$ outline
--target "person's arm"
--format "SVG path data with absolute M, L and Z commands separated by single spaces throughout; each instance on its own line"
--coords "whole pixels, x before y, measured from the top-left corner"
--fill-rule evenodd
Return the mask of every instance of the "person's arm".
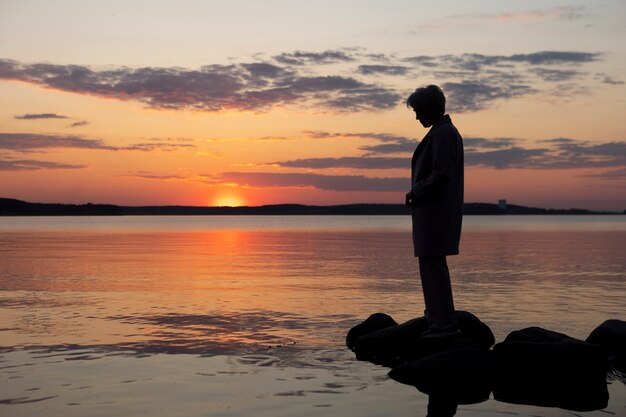
M 410 193 L 410 198 L 407 194 L 407 201 L 410 199 L 413 204 L 418 200 L 427 196 L 438 189 L 438 188 L 449 180 L 454 165 L 456 142 L 456 137 L 453 130 L 445 129 L 439 129 L 431 139 L 431 145 L 432 171 L 424 178 L 418 181 L 413 187 Z

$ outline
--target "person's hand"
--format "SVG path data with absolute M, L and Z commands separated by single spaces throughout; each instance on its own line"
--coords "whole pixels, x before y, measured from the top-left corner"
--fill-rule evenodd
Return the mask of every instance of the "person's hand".
M 412 207 L 413 205 L 413 196 L 412 191 L 411 191 L 407 193 L 405 199 L 405 205 L 408 207 Z

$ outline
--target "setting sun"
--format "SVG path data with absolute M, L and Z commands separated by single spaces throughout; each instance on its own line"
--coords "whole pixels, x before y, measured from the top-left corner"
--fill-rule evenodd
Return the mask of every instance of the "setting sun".
M 246 205 L 245 204 L 244 200 L 240 197 L 236 195 L 227 194 L 217 196 L 213 201 L 211 205 L 218 207 L 227 207 L 225 206 L 234 207 Z

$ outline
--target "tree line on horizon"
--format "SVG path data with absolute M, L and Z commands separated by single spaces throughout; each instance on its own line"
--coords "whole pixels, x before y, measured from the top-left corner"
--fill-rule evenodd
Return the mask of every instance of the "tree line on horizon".
M 31 203 L 15 199 L 0 198 L 0 216 L 112 216 L 135 215 L 407 215 L 411 213 L 409 208 L 401 204 L 352 204 L 320 206 L 293 204 L 283 204 L 256 206 L 224 207 L 178 206 L 122 206 L 107 204 L 91 204 Z M 561 214 L 626 214 L 626 209 L 622 212 L 595 211 L 583 209 L 551 209 L 528 207 L 510 204 L 503 208 L 496 204 L 484 203 L 465 203 L 463 209 L 463 215 L 494 215 Z

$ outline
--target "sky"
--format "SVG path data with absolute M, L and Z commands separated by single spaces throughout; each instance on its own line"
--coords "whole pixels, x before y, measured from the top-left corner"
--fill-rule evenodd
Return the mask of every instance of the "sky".
M 106 203 L 125 205 L 217 205 L 401 203 L 410 187 L 410 160 L 413 151 L 426 132 L 404 103 L 415 87 L 439 84 L 447 96 L 447 112 L 463 136 L 465 153 L 465 202 L 494 202 L 504 198 L 511 204 L 555 208 L 626 210 L 626 4 L 623 0 L 573 1 L 338 1 L 261 0 L 195 1 L 61 1 L 0 0 L 0 196 L 35 202 Z

